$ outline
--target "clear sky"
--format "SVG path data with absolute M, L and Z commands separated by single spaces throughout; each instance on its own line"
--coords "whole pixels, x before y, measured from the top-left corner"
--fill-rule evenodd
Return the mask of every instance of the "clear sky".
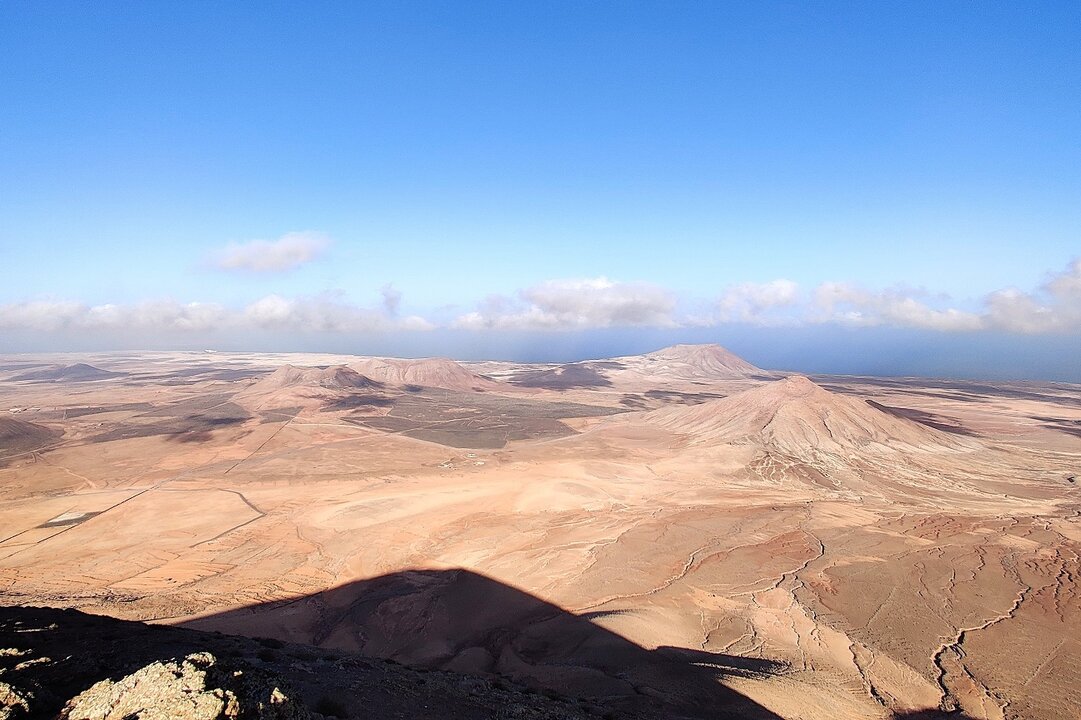
M 691 338 L 733 344 L 760 363 L 824 370 L 1081 379 L 1081 366 L 1062 359 L 1081 347 L 1081 4 L 973 2 L 851 3 L 507 2 L 271 3 L 0 3 L 0 351 L 200 347 L 566 358 L 641 350 L 647 343 Z

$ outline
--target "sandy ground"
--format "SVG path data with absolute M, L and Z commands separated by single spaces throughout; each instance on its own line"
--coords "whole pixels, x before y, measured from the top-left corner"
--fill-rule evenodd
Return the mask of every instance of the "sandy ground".
M 568 367 L 472 363 L 467 376 L 441 362 L 361 388 L 338 373 L 297 373 L 297 383 L 267 380 L 281 365 L 383 367 L 351 357 L 204 353 L 0 357 L 0 414 L 19 421 L 0 444 L 0 582 L 4 604 L 43 603 L 121 617 L 278 638 L 437 668 L 506 676 L 582 695 L 652 694 L 699 717 L 724 704 L 765 718 L 884 718 L 933 709 L 960 710 L 971 718 L 1081 718 L 1081 387 L 1055 384 L 823 377 L 793 384 L 714 354 L 678 351 Z M 86 371 L 60 372 L 79 362 L 116 375 L 86 381 Z

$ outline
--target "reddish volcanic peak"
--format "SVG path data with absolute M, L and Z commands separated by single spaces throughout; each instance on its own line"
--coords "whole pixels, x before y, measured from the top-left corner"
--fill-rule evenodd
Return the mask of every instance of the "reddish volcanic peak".
M 883 447 L 930 448 L 958 447 L 961 443 L 957 438 L 907 419 L 884 412 L 857 398 L 828 391 L 805 377 L 796 375 L 723 398 L 689 407 L 666 407 L 645 414 L 647 421 L 673 431 L 691 436 L 695 442 L 740 443 L 761 443 L 795 456 L 816 450 L 843 454 L 858 448 Z
M 808 402 L 831 403 L 839 399 L 843 400 L 845 396 L 833 393 L 821 387 L 805 376 L 801 375 L 792 375 L 780 380 L 769 383 L 760 387 L 747 391 L 748 395 L 753 393 L 767 402 L 784 403 L 798 398 Z
M 301 367 L 290 365 L 283 365 L 253 384 L 246 392 L 250 393 L 304 386 L 334 389 L 368 388 L 377 387 L 377 383 L 344 364 L 325 368 Z
M 465 391 L 495 387 L 495 382 L 474 373 L 455 361 L 445 358 L 399 359 L 395 358 L 363 358 L 350 364 L 367 375 L 381 382 L 399 385 L 415 385 Z
M 640 356 L 645 363 L 642 369 L 651 374 L 668 374 L 678 378 L 740 378 L 763 371 L 718 344 L 679 344 Z
M 339 388 L 365 388 L 378 387 L 378 383 L 347 366 L 343 365 L 326 369 L 320 380 L 321 384 L 326 387 Z

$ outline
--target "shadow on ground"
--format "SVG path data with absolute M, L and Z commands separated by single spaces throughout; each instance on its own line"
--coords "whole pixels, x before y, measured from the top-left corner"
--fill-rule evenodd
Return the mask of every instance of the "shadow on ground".
M 118 681 L 150 663 L 174 663 L 195 653 L 211 653 L 217 660 L 216 675 L 226 687 L 241 677 L 259 681 L 263 694 L 277 683 L 320 717 L 421 717 L 439 719 L 588 720 L 592 718 L 779 719 L 777 715 L 723 684 L 726 677 L 774 674 L 782 669 L 769 661 L 680 648 L 646 649 L 603 627 L 610 613 L 596 612 L 577 615 L 505 584 L 466 570 L 421 570 L 400 572 L 353 583 L 286 602 L 267 603 L 200 618 L 181 627 L 156 626 L 52 608 L 0 607 L 0 701 L 8 688 L 30 700 L 31 712 L 11 714 L 12 718 L 55 718 L 66 702 L 101 680 Z M 893 715 L 895 720 L 967 720 L 963 714 L 928 711 Z
M 908 712 L 898 713 L 891 715 L 891 720 L 977 720 L 970 716 L 959 711 L 945 711 L 937 709 L 928 709 Z
M 542 691 L 595 701 L 621 715 L 702 718 L 778 718 L 775 714 L 721 683 L 725 676 L 768 674 L 781 669 L 769 661 L 680 648 L 646 649 L 603 627 L 606 613 L 575 614 L 508 585 L 466 570 L 420 570 L 399 572 L 349 584 L 291 601 L 261 604 L 188 622 L 185 627 L 278 639 L 387 659 L 412 667 L 457 672 L 490 678 L 504 678 Z

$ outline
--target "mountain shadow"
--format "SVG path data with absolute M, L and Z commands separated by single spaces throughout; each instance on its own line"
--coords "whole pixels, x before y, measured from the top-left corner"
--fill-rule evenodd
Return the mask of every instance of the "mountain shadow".
M 960 711 L 947 711 L 939 709 L 928 709 L 924 710 L 917 710 L 891 714 L 891 720 L 976 720 L 976 719 Z
M 769 661 L 682 648 L 645 648 L 601 626 L 606 613 L 575 614 L 508 585 L 465 569 L 404 571 L 352 583 L 293 600 L 264 603 L 190 621 L 183 627 L 249 636 L 262 636 L 393 661 L 412 668 L 456 672 L 489 679 L 505 679 L 542 692 L 567 696 L 605 708 L 618 717 L 776 719 L 775 714 L 720 682 L 724 677 L 772 673 L 781 669 Z
M 497 678 L 489 680 L 448 672 L 413 670 L 396 663 L 287 643 L 267 638 L 250 638 L 121 620 L 68 609 L 0 606 L 0 718 L 7 720 L 325 720 L 332 718 L 424 718 L 428 720 L 595 720 L 614 716 L 606 707 L 538 691 Z

